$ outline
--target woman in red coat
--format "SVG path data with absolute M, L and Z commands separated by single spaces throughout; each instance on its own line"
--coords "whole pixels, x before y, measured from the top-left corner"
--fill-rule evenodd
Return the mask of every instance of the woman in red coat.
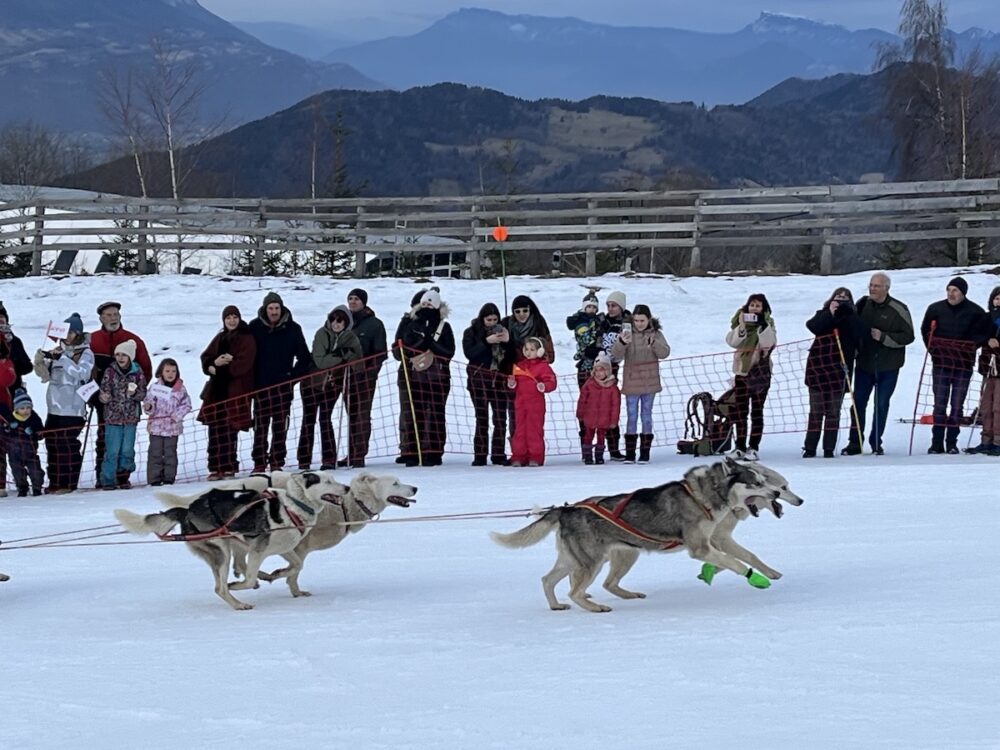
M 556 377 L 546 358 L 544 342 L 536 337 L 530 337 L 524 343 L 522 350 L 524 358 L 514 366 L 513 371 L 507 382 L 508 388 L 514 390 L 515 429 L 512 442 L 511 466 L 543 466 L 545 456 L 544 425 L 546 409 L 544 394 L 555 390 L 557 386 Z
M 590 377 L 581 389 L 577 407 L 576 415 L 585 428 L 581 438 L 583 462 L 588 465 L 595 464 L 604 464 L 604 450 L 606 431 L 619 425 L 621 400 L 621 395 L 609 356 L 604 352 L 600 352 L 595 360 Z
M 253 423 L 250 405 L 250 395 L 254 388 L 255 341 L 247 323 L 242 320 L 239 309 L 234 305 L 229 305 L 222 311 L 223 329 L 215 336 L 201 356 L 203 372 L 210 377 L 201 394 L 202 404 L 198 419 L 208 427 L 208 464 L 210 481 L 233 477 L 240 470 L 237 455 L 238 432 L 252 429 Z

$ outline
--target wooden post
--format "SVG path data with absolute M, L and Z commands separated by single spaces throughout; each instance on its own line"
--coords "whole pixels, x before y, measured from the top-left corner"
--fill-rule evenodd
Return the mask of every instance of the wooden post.
M 255 246 L 253 268 L 254 276 L 263 276 L 264 235 L 258 231 L 254 236 Z M 257 230 L 266 229 L 267 224 L 266 213 L 266 207 L 262 199 L 259 204 L 258 209 L 258 219 L 256 223 Z
M 701 272 L 701 249 L 699 245 L 700 235 L 700 209 L 703 202 L 700 197 L 695 200 L 694 207 L 694 216 L 693 221 L 694 225 L 694 229 L 692 233 L 693 243 L 691 250 L 689 262 L 689 273 L 694 274 Z
M 822 233 L 824 240 L 821 247 L 820 268 L 820 275 L 831 275 L 833 270 L 832 257 L 832 247 L 829 242 L 830 228 L 825 228 Z
M 366 251 L 355 251 L 355 262 L 354 277 L 360 279 L 365 278 L 366 274 Z M 362 233 L 366 225 L 363 218 L 365 211 L 364 206 L 357 206 L 356 235 L 357 243 L 366 244 L 366 235 Z
M 41 272 L 41 267 L 43 240 L 42 231 L 44 227 L 44 218 L 45 210 L 44 206 L 36 206 L 35 210 L 34 231 L 31 270 L 30 274 L 33 276 L 40 276 Z
M 471 222 L 472 234 L 470 244 L 471 250 L 469 251 L 470 271 L 470 278 L 477 280 L 482 278 L 481 268 L 482 252 L 478 247 L 482 241 L 476 234 L 476 230 L 480 227 L 482 222 L 475 215 L 480 208 L 474 203 L 471 208 L 473 216 Z
M 142 219 L 137 220 L 138 233 L 138 270 L 141 275 L 148 274 L 148 263 L 147 242 L 148 238 L 146 234 L 143 230 L 148 227 L 148 220 Z M 148 214 L 148 205 L 143 205 L 139 207 L 140 214 Z
M 967 237 L 958 237 L 956 244 L 956 263 L 960 266 L 967 266 L 969 263 L 969 241 Z M 960 221 L 956 223 L 956 228 L 960 231 L 966 227 L 966 222 Z
M 588 246 L 586 250 L 585 272 L 587 276 L 592 276 L 596 275 L 596 249 L 589 247 L 589 244 L 597 239 L 595 234 L 587 234 Z M 592 200 L 588 202 L 588 210 L 593 211 L 598 208 L 598 202 Z M 597 216 L 588 216 L 587 221 L 588 225 L 593 225 L 597 223 Z

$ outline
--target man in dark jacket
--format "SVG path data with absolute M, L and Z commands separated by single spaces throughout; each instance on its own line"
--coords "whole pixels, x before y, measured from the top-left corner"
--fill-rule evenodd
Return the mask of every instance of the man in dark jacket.
M 32 359 L 27 355 L 21 340 L 13 334 L 10 326 L 8 313 L 2 302 L 0 302 L 0 362 L 7 360 L 4 366 L 9 367 L 8 377 L 5 381 L 10 383 L 4 398 L 0 398 L 0 403 L 12 408 L 14 395 L 18 390 L 23 388 L 22 377 L 33 370 Z M 0 497 L 6 496 L 7 456 L 2 444 L 0 444 Z
M 862 442 L 865 429 L 865 415 L 868 401 L 874 389 L 873 425 L 869 437 L 869 444 L 876 455 L 882 455 L 882 438 L 888 417 L 889 404 L 898 380 L 898 374 L 905 361 L 905 349 L 915 338 L 910 312 L 905 304 L 889 295 L 891 280 L 886 273 L 876 272 L 869 281 L 869 294 L 858 299 L 856 308 L 862 324 L 854 375 L 854 400 L 856 408 L 852 412 L 852 422 L 848 445 L 840 452 L 844 455 L 856 455 L 862 453 Z
M 369 306 L 367 290 L 356 288 L 349 291 L 347 303 L 354 322 L 352 329 L 361 343 L 362 353 L 361 366 L 349 373 L 347 403 L 349 422 L 349 445 L 348 458 L 340 462 L 341 466 L 348 465 L 354 468 L 364 467 L 371 434 L 371 413 L 379 372 L 387 357 L 386 331 L 383 323 Z
M 281 470 L 285 464 L 288 421 L 293 395 L 292 380 L 308 373 L 312 368 L 312 355 L 301 328 L 294 320 L 277 293 L 269 292 L 265 297 L 256 318 L 248 324 L 256 344 L 254 414 L 254 437 L 252 451 L 255 472 L 265 472 L 269 464 L 272 471 Z M 267 444 L 269 429 L 272 437 L 270 449 Z
M 989 318 L 981 307 L 967 298 L 968 284 L 962 277 L 956 277 L 947 283 L 946 299 L 933 303 L 927 309 L 921 327 L 921 333 L 932 360 L 933 417 L 932 440 L 928 454 L 959 454 L 957 443 L 964 404 L 968 391 L 975 363 L 976 350 L 986 342 L 989 336 Z

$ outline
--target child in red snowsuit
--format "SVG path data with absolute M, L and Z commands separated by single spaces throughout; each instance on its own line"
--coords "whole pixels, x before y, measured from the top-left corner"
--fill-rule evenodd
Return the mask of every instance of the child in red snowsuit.
M 545 456 L 544 425 L 546 409 L 544 394 L 557 388 L 556 376 L 545 358 L 544 343 L 538 337 L 531 337 L 525 340 L 522 351 L 525 358 L 514 366 L 513 374 L 508 378 L 507 386 L 514 391 L 515 430 L 512 441 L 511 466 L 543 466 Z
M 621 394 L 614 376 L 610 359 L 606 353 L 601 352 L 595 360 L 591 376 L 582 387 L 578 401 L 576 415 L 583 425 L 584 431 L 581 437 L 581 446 L 583 461 L 586 465 L 597 464 L 604 464 L 604 448 L 606 431 L 618 426 L 620 418 Z

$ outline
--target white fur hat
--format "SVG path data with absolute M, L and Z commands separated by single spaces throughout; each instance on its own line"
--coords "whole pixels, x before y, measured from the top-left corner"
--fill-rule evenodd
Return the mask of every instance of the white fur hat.
M 116 355 L 120 353 L 126 354 L 130 360 L 134 361 L 136 353 L 137 346 L 134 340 L 130 339 L 117 345 L 114 350 L 114 354 Z
M 434 288 L 431 288 L 422 295 L 420 299 L 420 306 L 428 305 L 435 309 L 440 309 L 441 305 L 441 298 L 438 290 Z

